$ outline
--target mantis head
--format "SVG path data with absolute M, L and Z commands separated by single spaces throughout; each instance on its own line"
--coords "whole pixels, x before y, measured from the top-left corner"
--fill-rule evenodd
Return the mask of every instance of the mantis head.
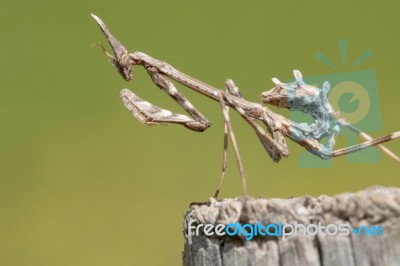
M 114 52 L 114 56 L 107 53 L 105 49 L 102 45 L 98 44 L 97 46 L 100 47 L 105 55 L 110 58 L 110 62 L 115 66 L 117 70 L 123 78 L 127 81 L 132 80 L 133 76 L 132 71 L 132 67 L 134 63 L 133 59 L 130 58 L 129 54 L 123 45 L 112 35 L 107 27 L 102 20 L 92 13 L 91 15 L 95 20 L 98 25 L 103 32 Z

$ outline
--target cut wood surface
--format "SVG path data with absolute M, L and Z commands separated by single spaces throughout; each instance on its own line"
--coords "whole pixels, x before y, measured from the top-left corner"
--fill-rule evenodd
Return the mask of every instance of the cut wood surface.
M 347 266 L 371 266 L 400 265 L 400 189 L 396 188 L 373 187 L 356 193 L 346 193 L 331 197 L 324 195 L 316 198 L 308 196 L 297 198 L 283 199 L 247 198 L 225 199 L 218 201 L 213 201 L 208 205 L 196 205 L 187 210 L 184 217 L 184 241 L 183 264 L 197 266 L 224 265 L 228 266 L 241 265 L 290 266 Z M 306 235 L 301 228 L 297 230 L 297 235 L 283 236 L 258 235 L 249 240 L 245 239 L 250 236 L 248 227 L 245 234 L 230 236 L 226 235 L 220 236 L 215 235 L 208 236 L 202 229 L 197 236 L 195 227 L 200 224 L 210 224 L 215 226 L 219 224 L 228 225 L 236 222 L 242 225 L 249 224 L 253 226 L 259 223 L 264 226 L 270 224 L 295 225 L 303 224 L 312 231 L 317 225 L 326 226 L 332 224 L 328 233 L 319 233 L 315 235 Z M 349 232 L 342 235 L 332 235 L 339 225 L 349 228 Z M 273 231 L 270 226 L 269 233 L 279 233 L 279 231 Z M 290 233 L 290 227 L 286 227 L 286 234 Z M 188 231 L 188 227 L 191 222 L 192 230 Z

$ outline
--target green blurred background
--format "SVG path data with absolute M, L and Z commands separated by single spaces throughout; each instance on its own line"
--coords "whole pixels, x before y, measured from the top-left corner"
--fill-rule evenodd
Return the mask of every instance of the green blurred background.
M 0 42 L 0 125 L 0 265 L 180 265 L 183 245 L 182 228 L 183 213 L 191 201 L 207 200 L 213 193 L 220 174 L 223 124 L 219 105 L 184 88 L 184 94 L 214 123 L 211 128 L 200 134 L 175 125 L 152 127 L 141 125 L 120 103 L 119 90 L 126 86 L 142 97 L 164 108 L 182 112 L 177 105 L 150 82 L 143 69 L 135 68 L 135 80 L 130 83 L 124 82 L 99 51 L 90 47 L 92 43 L 107 43 L 89 14 L 93 12 L 105 21 L 114 33 L 130 51 L 141 51 L 166 61 L 187 73 L 222 89 L 226 78 L 233 78 L 247 99 L 257 101 L 261 92 L 272 88 L 271 78 L 275 76 L 284 81 L 292 78 L 292 69 L 300 69 L 306 77 L 373 68 L 377 76 L 382 128 L 370 134 L 377 136 L 400 130 L 398 103 L 400 98 L 399 73 L 400 21 L 398 1 L 268 1 L 187 0 L 152 1 L 11 1 L 2 3 L 0 14 L 1 33 Z M 248 176 L 248 188 L 251 196 L 282 197 L 329 194 L 360 190 L 373 185 L 400 186 L 399 165 L 386 157 L 374 164 L 350 164 L 345 157 L 335 159 L 331 168 L 306 169 L 299 166 L 299 157 L 303 151 L 297 144 L 289 142 L 290 157 L 277 164 L 271 162 L 248 125 L 232 112 L 233 125 Z M 241 184 L 232 150 L 229 156 L 230 168 L 220 197 L 241 196 Z M 337 65 L 341 66 L 338 42 L 343 37 L 349 42 L 347 61 L 343 68 L 332 69 L 315 59 L 315 54 L 320 50 Z M 366 49 L 372 49 L 373 55 L 357 67 L 348 68 Z M 400 140 L 386 145 L 400 154 Z M 345 146 L 345 139 L 339 137 L 338 146 Z

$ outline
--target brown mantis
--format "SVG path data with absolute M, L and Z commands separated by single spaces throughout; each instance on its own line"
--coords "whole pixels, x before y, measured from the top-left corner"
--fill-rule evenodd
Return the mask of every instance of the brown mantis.
M 313 116 L 314 123 L 296 123 L 272 111 L 261 104 L 248 101 L 241 97 L 238 87 L 230 79 L 225 83 L 226 89 L 221 90 L 202 82 L 179 71 L 168 64 L 153 58 L 141 52 L 128 53 L 124 46 L 112 35 L 107 27 L 100 18 L 92 14 L 92 16 L 100 27 L 113 50 L 114 55 L 108 54 L 103 47 L 99 45 L 125 80 L 129 81 L 133 79 L 132 69 L 134 65 L 140 65 L 146 69 L 152 80 L 159 88 L 175 100 L 190 116 L 175 113 L 158 107 L 149 102 L 143 100 L 128 89 L 123 89 L 120 94 L 122 100 L 127 109 L 141 122 L 148 125 L 171 123 L 180 124 L 191 130 L 201 132 L 208 128 L 211 124 L 176 88 L 170 79 L 198 92 L 203 95 L 220 103 L 224 117 L 224 141 L 222 174 L 214 197 L 216 199 L 221 188 L 227 167 L 227 155 L 228 135 L 230 136 L 241 175 L 244 195 L 247 196 L 246 177 L 241 159 L 229 118 L 229 108 L 236 110 L 240 115 L 253 129 L 268 154 L 274 162 L 279 162 L 282 157 L 288 157 L 289 154 L 285 139 L 286 136 L 322 159 L 328 159 L 354 152 L 370 147 L 376 146 L 399 163 L 400 158 L 380 144 L 396 139 L 400 137 L 400 131 L 374 139 L 342 119 L 338 118 L 339 114 L 334 111 L 328 100 L 329 83 L 325 82 L 321 90 L 304 82 L 300 71 L 295 70 L 294 74 L 296 81 L 292 83 L 283 83 L 273 77 L 275 87 L 269 91 L 262 93 L 262 102 L 289 109 L 293 111 L 300 111 Z M 336 150 L 333 150 L 336 137 L 341 127 L 348 127 L 367 140 L 360 144 Z M 328 145 L 324 146 L 319 141 L 325 137 L 330 137 Z M 261 125 L 266 126 L 265 130 Z

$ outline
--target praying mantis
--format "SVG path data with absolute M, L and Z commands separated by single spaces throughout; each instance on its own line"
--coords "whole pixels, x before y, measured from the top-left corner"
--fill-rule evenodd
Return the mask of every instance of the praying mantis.
M 153 125 L 171 123 L 182 125 L 190 130 L 201 132 L 211 126 L 211 122 L 199 111 L 195 108 L 183 94 L 179 92 L 171 80 L 181 84 L 211 99 L 220 103 L 224 119 L 224 140 L 222 172 L 217 189 L 213 197 L 217 198 L 220 191 L 227 168 L 227 155 L 228 137 L 230 137 L 241 176 L 244 196 L 247 196 L 246 176 L 233 130 L 230 122 L 229 113 L 230 108 L 238 112 L 243 119 L 253 128 L 262 145 L 272 161 L 279 162 L 282 157 L 288 157 L 289 153 L 285 138 L 286 137 L 302 146 L 307 150 L 322 159 L 329 159 L 347 154 L 371 147 L 376 146 L 393 159 L 400 163 L 400 158 L 381 144 L 400 137 L 400 131 L 374 139 L 368 135 L 339 117 L 339 113 L 334 111 L 328 100 L 329 83 L 325 82 L 321 89 L 305 83 L 300 71 L 294 70 L 295 83 L 284 83 L 275 78 L 271 79 L 275 85 L 271 90 L 261 93 L 262 103 L 301 112 L 310 115 L 313 119 L 313 123 L 296 123 L 274 112 L 264 105 L 246 100 L 241 95 L 239 89 L 231 79 L 226 81 L 224 90 L 218 89 L 194 78 L 176 69 L 167 63 L 156 59 L 142 52 L 129 53 L 123 45 L 114 37 L 101 19 L 95 15 L 91 14 L 108 41 L 115 55 L 108 54 L 102 45 L 98 45 L 108 57 L 124 80 L 129 81 L 133 79 L 133 66 L 138 65 L 144 67 L 151 78 L 154 84 L 176 101 L 190 116 L 176 113 L 158 107 L 149 102 L 144 100 L 128 89 L 123 89 L 120 94 L 123 104 L 142 124 Z M 348 147 L 334 150 L 336 137 L 342 127 L 347 127 L 366 140 L 362 143 Z M 328 145 L 324 145 L 320 142 L 324 137 L 329 137 Z

